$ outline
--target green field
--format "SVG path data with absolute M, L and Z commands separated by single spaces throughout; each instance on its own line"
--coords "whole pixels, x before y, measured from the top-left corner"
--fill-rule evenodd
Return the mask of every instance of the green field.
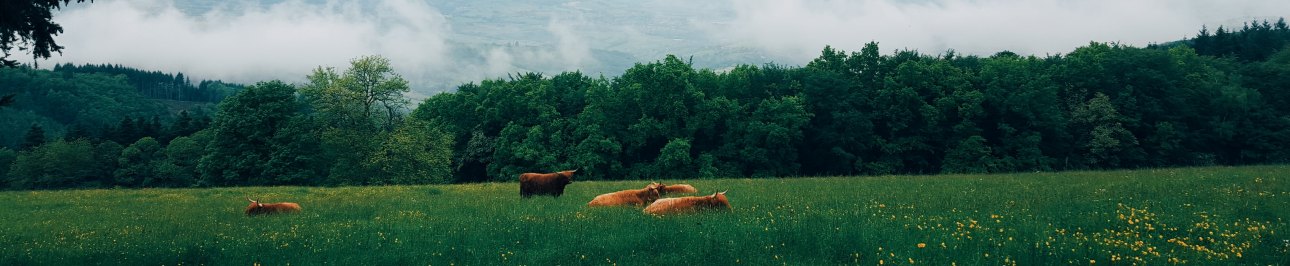
M 586 209 L 585 203 L 599 193 L 644 186 L 648 181 L 574 182 L 561 198 L 519 199 L 517 183 L 422 186 L 315 188 L 311 187 L 41 191 L 0 193 L 7 206 L 0 209 L 0 265 L 184 264 L 345 265 L 474 265 L 517 264 L 540 265 L 623 264 L 627 265 L 818 264 L 1044 265 L 1057 264 L 1225 264 L 1290 265 L 1290 166 L 1247 166 L 1121 171 L 971 175 L 685 180 L 705 193 L 726 190 L 733 211 L 664 217 L 645 215 L 637 208 Z M 303 214 L 246 218 L 242 213 L 247 195 L 269 202 L 290 201 L 301 203 Z

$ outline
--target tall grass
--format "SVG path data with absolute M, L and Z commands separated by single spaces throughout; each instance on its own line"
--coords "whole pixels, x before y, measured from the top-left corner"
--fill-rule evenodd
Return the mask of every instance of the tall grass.
M 0 265 L 201 264 L 230 265 L 343 264 L 377 265 L 606 264 L 931 264 L 935 265 L 1002 264 L 1031 265 L 1066 264 L 1290 264 L 1290 225 L 1290 166 L 1248 166 L 1123 171 L 970 175 L 799 178 L 781 179 L 666 180 L 694 184 L 704 194 L 727 190 L 733 211 L 659 217 L 643 214 L 639 208 L 586 208 L 585 203 L 600 193 L 644 186 L 648 181 L 574 182 L 561 198 L 539 197 L 521 200 L 516 183 L 332 188 L 281 187 L 3 192 L 0 197 L 8 205 L 0 210 Z M 305 211 L 294 215 L 245 217 L 246 195 L 268 202 L 289 201 L 300 203 Z

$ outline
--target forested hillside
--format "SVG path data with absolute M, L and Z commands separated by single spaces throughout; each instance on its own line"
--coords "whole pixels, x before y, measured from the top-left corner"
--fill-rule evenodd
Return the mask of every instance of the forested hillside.
M 461 86 L 457 92 L 437 95 L 425 101 L 412 116 L 427 120 L 443 121 L 456 140 L 454 167 L 459 181 L 508 180 L 516 172 L 584 168 L 590 179 L 821 175 L 969 173 L 1153 167 L 1192 165 L 1282 163 L 1290 159 L 1290 52 L 1284 49 L 1290 34 L 1283 19 L 1274 23 L 1251 21 L 1242 30 L 1209 35 L 1204 29 L 1190 46 L 1141 48 L 1095 42 L 1064 55 L 1026 58 L 1006 51 L 987 57 L 897 51 L 885 56 L 874 42 L 858 52 L 849 53 L 826 47 L 819 57 L 804 67 L 743 66 L 724 72 L 695 68 L 676 57 L 637 65 L 614 79 L 594 79 L 571 72 L 549 77 L 531 74 Z
M 120 75 L 124 76 L 129 84 L 135 88 L 144 97 L 152 99 L 161 99 L 183 101 L 210 102 L 217 102 L 233 94 L 245 85 L 229 83 L 216 80 L 202 80 L 195 86 L 189 78 L 182 73 L 169 74 L 158 71 L 148 71 L 117 65 L 94 65 L 88 64 L 77 66 L 69 63 L 55 66 L 53 70 L 57 72 L 74 73 L 95 73 L 115 76 Z
M 1290 157 L 1290 50 L 1284 49 L 1290 34 L 1284 22 L 1252 22 L 1240 31 L 1201 32 L 1197 38 L 1174 45 L 1141 48 L 1111 43 L 1091 43 L 1061 56 L 1022 56 L 1006 51 L 985 57 L 945 53 L 937 55 L 905 50 L 884 53 L 876 42 L 850 52 L 827 47 L 807 66 L 741 65 L 727 71 L 700 69 L 675 56 L 635 65 L 616 78 L 592 77 L 574 71 L 551 75 L 526 73 L 461 85 L 456 92 L 437 94 L 410 108 L 407 81 L 394 73 L 387 58 L 359 57 L 346 69 L 318 68 L 301 85 L 272 81 L 251 85 L 222 101 L 210 124 L 187 122 L 165 127 L 144 118 L 152 108 L 114 110 L 118 128 L 169 128 L 172 133 L 110 141 L 106 129 L 86 138 L 24 139 L 21 151 L 0 149 L 0 173 L 12 188 L 116 186 L 353 185 L 509 181 L 518 173 L 581 169 L 578 179 L 632 179 L 967 173 L 1286 163 Z M 42 77 L 60 82 L 79 78 L 115 80 L 111 95 L 132 93 L 119 76 L 82 76 L 71 72 L 5 70 L 1 84 L 22 84 L 22 77 Z M 18 100 L 69 90 L 44 85 L 23 87 Z M 95 169 L 68 169 L 67 165 L 97 165 Z M 23 137 L 8 132 L 10 142 Z
M 1280 52 L 1268 61 L 1242 64 L 1233 60 L 1202 56 L 1185 47 L 1162 50 L 1094 43 L 1065 55 L 1045 58 L 1021 57 L 1006 52 L 984 58 L 948 54 L 933 56 L 906 50 L 883 56 L 875 43 L 854 54 L 828 48 L 807 67 L 742 66 L 725 73 L 693 68 L 675 57 L 636 66 L 614 80 L 596 80 L 571 72 L 547 78 L 535 74 L 462 86 L 458 92 L 438 95 L 426 101 L 413 115 L 423 119 L 445 121 L 458 140 L 456 162 L 461 178 L 510 179 L 510 173 L 548 169 L 583 168 L 592 179 L 935 173 L 1032 171 L 1286 162 L 1290 135 L 1283 91 L 1290 83 L 1253 77 L 1256 73 L 1272 77 L 1285 76 L 1290 53 Z

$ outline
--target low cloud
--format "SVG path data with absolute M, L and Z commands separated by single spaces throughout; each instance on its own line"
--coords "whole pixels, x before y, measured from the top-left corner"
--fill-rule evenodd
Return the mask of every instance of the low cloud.
M 205 78 L 248 82 L 261 80 L 301 78 L 316 66 L 345 66 L 350 59 L 369 54 L 395 53 L 429 58 L 442 57 L 445 25 L 441 16 L 426 5 L 400 10 L 392 21 L 380 21 L 366 15 L 360 7 L 352 4 L 332 3 L 325 5 L 308 5 L 298 1 L 283 2 L 263 9 L 222 7 L 197 16 L 186 15 L 168 1 L 102 1 L 58 14 L 56 20 L 67 29 L 57 40 L 66 47 L 62 55 L 51 59 L 55 62 L 95 63 L 110 63 L 169 71 L 181 71 Z M 416 35 L 416 41 L 428 44 L 415 47 L 401 46 L 391 40 L 406 39 Z M 429 25 L 404 26 L 413 23 Z
M 248 2 L 232 2 L 193 15 L 175 5 L 184 3 L 158 0 L 99 1 L 64 10 L 54 18 L 67 30 L 56 39 L 66 48 L 62 53 L 40 64 L 48 66 L 52 63 L 110 63 L 154 70 L 183 72 L 196 78 L 215 79 L 246 83 L 275 79 L 299 82 L 317 66 L 347 68 L 349 60 L 366 55 L 380 55 L 390 58 L 392 66 L 414 85 L 413 96 L 423 97 L 438 91 L 449 90 L 459 84 L 521 71 L 556 71 L 578 69 L 594 62 L 588 45 L 576 30 L 576 25 L 553 18 L 547 29 L 559 42 L 555 45 L 530 45 L 523 47 L 490 44 L 468 45 L 453 42 L 454 34 L 450 21 L 438 10 L 424 1 L 396 0 L 368 3 L 345 1 L 330 1 L 320 4 L 296 0 L 264 5 Z
M 415 98 L 451 89 L 462 83 L 532 71 L 550 74 L 578 69 L 590 75 L 616 75 L 633 63 L 660 60 L 666 53 L 694 59 L 698 67 L 724 68 L 734 64 L 802 64 L 814 58 L 825 45 L 856 52 L 867 42 L 879 42 L 885 54 L 897 49 L 913 49 L 933 54 L 952 49 L 960 53 L 987 55 L 1003 50 L 1038 55 L 1066 53 L 1091 41 L 1141 45 L 1182 39 L 1194 35 L 1203 24 L 1235 26 L 1252 19 L 1272 19 L 1290 13 L 1290 0 L 1211 1 L 1207 0 L 1083 0 L 819 0 L 639 1 L 585 0 L 554 4 L 543 2 L 411 0 L 361 1 L 317 0 L 290 0 L 268 4 L 263 1 L 174 0 L 121 0 L 74 4 L 53 18 L 66 29 L 56 40 L 66 47 L 62 54 L 40 64 L 47 67 L 55 63 L 110 63 L 166 72 L 181 71 L 197 79 L 218 79 L 246 83 L 272 79 L 300 82 L 316 66 L 347 67 L 349 60 L 368 54 L 389 57 L 395 69 L 412 83 Z

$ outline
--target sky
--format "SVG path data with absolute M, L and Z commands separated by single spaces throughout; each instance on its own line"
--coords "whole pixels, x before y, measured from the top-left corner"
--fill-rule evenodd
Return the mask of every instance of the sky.
M 61 55 L 37 63 L 46 67 L 59 63 L 110 63 L 166 72 L 182 72 L 196 79 L 216 79 L 244 83 L 275 79 L 299 83 L 316 67 L 347 68 L 349 60 L 369 54 L 388 57 L 396 70 L 411 82 L 414 99 L 453 89 L 459 84 L 524 72 L 539 72 L 551 75 L 566 71 L 580 71 L 592 76 L 614 77 L 637 62 L 653 62 L 671 53 L 691 60 L 699 67 L 722 69 L 738 64 L 766 64 L 802 65 L 817 56 L 825 45 L 854 52 L 868 42 L 878 42 L 884 53 L 906 48 L 936 55 L 951 49 L 958 53 L 988 55 L 1004 50 L 1040 56 L 1062 54 L 1093 41 L 1141 46 L 1192 37 L 1201 27 L 1236 26 L 1253 19 L 1275 19 L 1290 13 L 1290 1 L 1276 0 L 724 0 L 700 1 L 678 0 L 629 1 L 591 0 L 570 1 L 432 0 L 345 1 L 323 0 L 98 0 L 91 3 L 73 3 L 53 17 L 65 30 L 56 40 L 65 47 Z

